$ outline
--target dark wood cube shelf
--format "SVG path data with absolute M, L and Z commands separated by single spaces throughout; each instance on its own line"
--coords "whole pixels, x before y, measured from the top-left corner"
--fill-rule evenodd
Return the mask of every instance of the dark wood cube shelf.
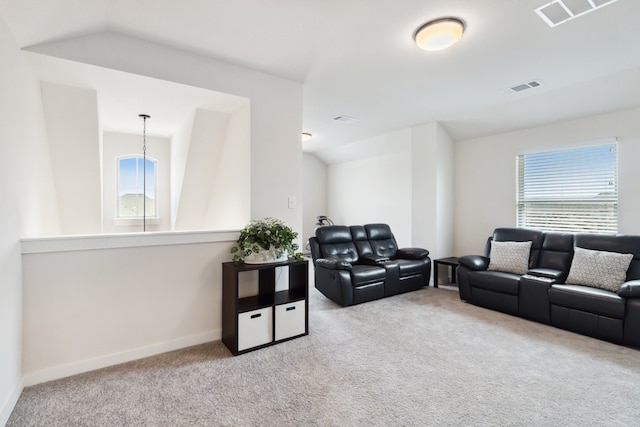
M 237 355 L 265 347 L 308 334 L 308 261 L 300 261 L 266 264 L 249 264 L 229 262 L 223 264 L 222 315 L 222 340 L 232 354 Z M 258 294 L 240 298 L 238 290 L 240 272 L 258 271 Z M 288 288 L 276 291 L 276 268 L 288 268 Z

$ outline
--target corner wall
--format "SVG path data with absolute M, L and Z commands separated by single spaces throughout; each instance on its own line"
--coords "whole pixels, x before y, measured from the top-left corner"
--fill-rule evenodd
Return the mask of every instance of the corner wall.
M 422 247 L 429 250 L 431 258 L 452 256 L 453 226 L 453 210 L 454 146 L 452 140 L 438 123 L 433 122 L 381 135 L 339 148 L 346 154 L 360 150 L 364 158 L 331 164 L 327 168 L 328 215 L 338 224 L 360 224 L 370 222 L 385 222 L 389 224 L 400 246 Z M 333 159 L 341 157 L 332 152 Z M 375 157 L 366 157 L 376 152 Z
M 313 154 L 303 153 L 303 214 L 302 243 L 301 250 L 305 252 L 309 237 L 315 236 L 315 229 L 318 216 L 323 215 L 331 218 L 327 211 L 327 166 Z
M 251 213 L 251 195 L 250 132 L 249 126 L 250 120 L 250 106 L 248 102 L 232 114 L 228 125 L 225 143 L 222 149 L 221 158 L 217 168 L 203 225 L 205 229 L 222 230 L 240 229 L 249 222 Z
M 454 152 L 453 141 L 437 122 L 432 122 L 412 128 L 412 184 L 413 188 L 411 204 L 412 212 L 412 246 L 428 248 L 432 259 L 452 256 L 454 199 L 453 190 L 454 165 L 453 160 Z
M 398 152 L 327 165 L 327 178 L 328 216 L 337 224 L 347 225 L 386 222 L 391 228 L 399 245 L 405 247 L 412 245 L 411 224 L 412 173 L 411 132 L 406 129 L 368 139 L 353 144 L 362 146 L 364 150 L 374 145 L 395 146 Z
M 189 120 L 192 126 L 188 140 L 181 136 L 174 138 L 174 142 L 186 145 L 188 149 L 186 156 L 180 156 L 181 160 L 172 169 L 176 175 L 182 173 L 182 177 L 176 177 L 176 186 L 180 181 L 180 187 L 175 197 L 178 201 L 174 230 L 198 230 L 203 229 L 224 230 L 241 228 L 250 220 L 250 143 L 249 130 L 250 122 L 248 103 L 233 114 L 222 113 L 203 109 L 197 109 L 193 118 Z M 177 148 L 175 152 L 180 152 L 184 148 Z
M 171 170 L 170 176 L 171 184 L 170 188 L 171 206 L 171 230 L 175 229 L 177 214 L 179 209 L 185 171 L 186 167 L 193 124 L 195 117 L 195 111 L 193 111 L 183 122 L 172 138 L 170 146 Z
M 97 95 L 95 90 L 43 82 L 41 83 L 42 103 L 45 115 L 50 156 L 59 209 L 60 220 L 63 234 L 93 234 L 102 232 L 102 204 L 101 181 L 100 144 L 97 104 Z
M 60 229 L 51 172 L 48 166 L 48 149 L 38 81 L 25 62 L 17 45 L 3 19 L 0 16 L 0 56 L 2 63 L 0 71 L 0 237 L 0 315 L 0 425 L 5 425 L 22 390 L 22 336 L 23 314 L 22 267 L 20 252 L 20 235 L 35 233 L 44 235 L 58 233 Z

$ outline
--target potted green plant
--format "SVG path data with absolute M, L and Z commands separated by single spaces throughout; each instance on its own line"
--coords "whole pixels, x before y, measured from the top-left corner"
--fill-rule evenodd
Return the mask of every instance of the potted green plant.
M 300 247 L 294 242 L 298 234 L 280 220 L 268 217 L 258 220 L 253 220 L 242 229 L 238 239 L 230 250 L 234 262 L 243 262 L 251 264 L 281 262 L 287 261 L 290 258 L 297 261 L 302 260 L 302 254 L 295 251 Z

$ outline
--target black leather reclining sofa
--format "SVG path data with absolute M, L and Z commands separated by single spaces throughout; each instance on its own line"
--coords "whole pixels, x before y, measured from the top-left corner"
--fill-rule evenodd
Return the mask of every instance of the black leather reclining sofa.
M 315 287 L 328 298 L 342 306 L 348 306 L 418 289 L 428 285 L 431 271 L 431 263 L 428 250 L 419 248 L 398 248 L 395 238 L 387 224 L 369 224 L 349 226 L 338 225 L 321 227 L 316 230 L 316 236 L 308 239 L 315 271 Z
M 471 303 L 615 343 L 640 348 L 640 236 L 635 236 L 556 233 L 516 228 L 498 228 L 488 240 L 483 255 L 461 256 L 457 270 L 460 298 Z M 626 272 L 621 273 L 621 284 L 617 290 L 605 289 L 593 283 L 586 286 L 571 278 L 572 284 L 566 284 L 571 269 L 576 248 L 633 255 Z M 531 242 L 527 271 L 519 273 L 489 270 L 492 242 Z M 586 282 L 591 277 L 597 277 L 597 273 L 590 274 L 587 270 Z

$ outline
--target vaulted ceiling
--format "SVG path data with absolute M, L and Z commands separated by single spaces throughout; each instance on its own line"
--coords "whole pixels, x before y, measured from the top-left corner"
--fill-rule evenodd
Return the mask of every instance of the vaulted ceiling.
M 333 147 L 417 124 L 439 121 L 455 141 L 464 139 L 640 106 L 640 0 L 621 0 L 552 28 L 533 11 L 550 0 L 105 0 L 0 0 L 0 13 L 21 47 L 103 31 L 112 31 L 177 48 L 303 83 L 303 129 L 315 136 L 302 147 L 307 151 L 320 153 Z M 411 35 L 424 22 L 444 16 L 457 16 L 467 23 L 463 40 L 446 51 L 428 52 L 416 48 Z M 506 89 L 535 79 L 541 86 L 517 93 Z M 345 124 L 332 119 L 342 114 L 360 119 L 356 124 Z M 564 0 L 575 5 L 595 0 Z

